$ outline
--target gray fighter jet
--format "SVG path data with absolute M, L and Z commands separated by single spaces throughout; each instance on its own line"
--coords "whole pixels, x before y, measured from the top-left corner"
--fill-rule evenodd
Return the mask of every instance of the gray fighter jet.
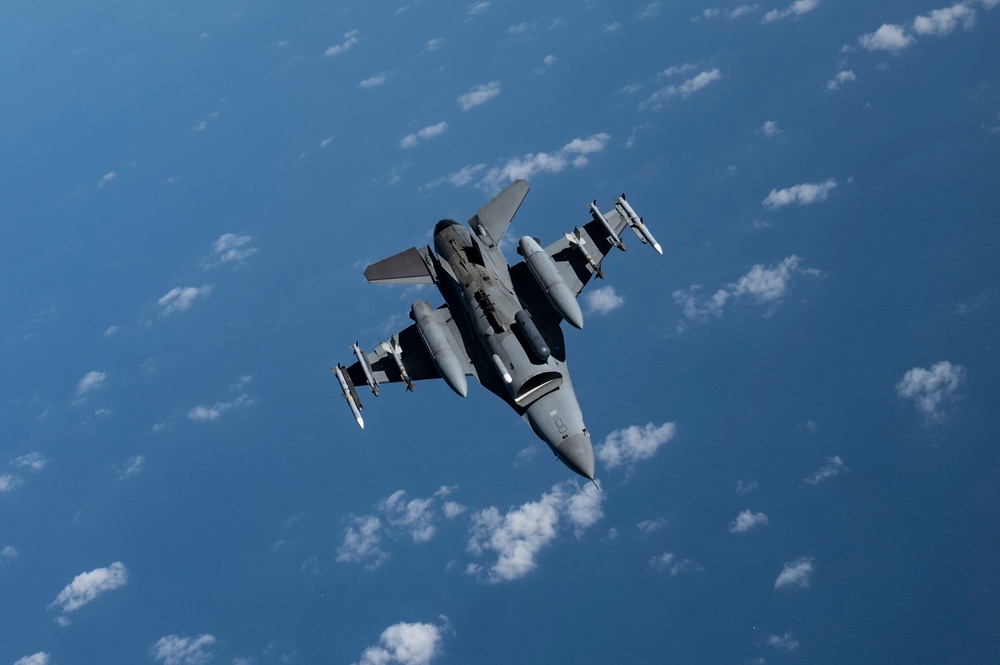
M 571 470 L 593 481 L 595 472 L 593 447 L 569 375 L 561 321 L 582 329 L 584 316 L 576 298 L 593 275 L 603 278 L 601 263 L 612 248 L 625 249 L 620 233 L 629 225 L 641 241 L 662 254 L 663 250 L 623 196 L 617 198 L 613 209 L 602 214 L 594 201 L 589 208 L 591 220 L 544 248 L 531 236 L 520 237 L 518 251 L 524 260 L 511 267 L 499 248 L 500 240 L 530 188 L 524 180 L 517 180 L 486 204 L 464 226 L 448 219 L 436 223 L 433 238 L 434 247 L 411 248 L 367 267 L 364 273 L 369 283 L 435 283 L 446 303 L 436 307 L 421 299 L 412 304 L 410 317 L 414 322 L 367 354 L 355 343 L 352 348 L 357 361 L 348 367 L 339 364 L 333 370 L 358 425 L 364 426 L 356 385 L 367 385 L 377 397 L 382 383 L 402 382 L 411 392 L 415 381 L 440 377 L 463 398 L 468 392 L 467 376 L 474 377 L 486 388 L 508 403 Z

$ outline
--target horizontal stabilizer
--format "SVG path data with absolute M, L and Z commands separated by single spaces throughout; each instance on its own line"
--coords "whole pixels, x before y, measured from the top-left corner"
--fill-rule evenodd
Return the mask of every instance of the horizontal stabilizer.
M 390 257 L 369 265 L 364 272 L 366 278 L 369 283 L 398 283 L 402 284 L 435 283 L 435 277 L 431 270 L 432 261 L 430 260 L 429 247 L 418 248 L 411 248 Z

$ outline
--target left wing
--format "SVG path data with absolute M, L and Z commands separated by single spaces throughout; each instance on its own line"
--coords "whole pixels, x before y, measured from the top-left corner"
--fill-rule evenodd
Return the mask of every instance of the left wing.
M 496 247 L 527 194 L 530 188 L 527 182 L 522 179 L 518 179 L 482 207 L 468 222 L 476 234 L 485 240 L 489 246 Z

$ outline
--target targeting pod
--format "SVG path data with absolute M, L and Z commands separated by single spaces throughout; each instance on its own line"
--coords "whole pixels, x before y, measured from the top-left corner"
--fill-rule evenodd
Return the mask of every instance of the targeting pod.
M 372 372 L 372 368 L 365 354 L 357 342 L 351 347 L 364 374 L 367 383 L 375 396 L 379 397 L 379 385 Z
M 519 242 L 519 249 L 534 278 L 541 288 L 557 313 L 575 327 L 579 329 L 583 327 L 583 317 L 581 309 L 575 295 L 566 283 L 553 260 L 531 236 L 523 236 Z
M 468 386 L 463 366 L 460 361 L 450 340 L 451 335 L 437 317 L 429 302 L 418 300 L 412 304 L 411 312 L 418 331 L 437 369 L 448 385 L 458 394 L 463 397 L 467 396 Z
M 616 208 L 620 215 L 624 217 L 629 225 L 643 244 L 650 244 L 659 254 L 663 254 L 662 248 L 645 225 L 641 217 L 637 216 L 633 209 L 625 199 L 624 193 L 616 199 Z
M 413 384 L 403 363 L 401 355 L 402 349 L 395 337 L 386 342 L 381 342 L 381 348 L 387 352 L 394 360 L 401 377 L 408 391 L 413 391 Z
M 519 310 L 515 315 L 515 322 L 519 327 L 532 352 L 539 361 L 544 362 L 550 357 L 551 351 L 542 335 L 526 310 Z
M 343 396 L 346 400 L 359 426 L 364 429 L 364 422 L 360 412 L 363 407 L 358 397 L 354 386 L 346 372 L 343 366 L 338 364 L 333 370 L 341 387 Z
M 625 245 L 617 233 L 597 207 L 596 200 L 589 205 L 593 219 L 601 224 L 606 230 L 610 243 L 625 252 Z

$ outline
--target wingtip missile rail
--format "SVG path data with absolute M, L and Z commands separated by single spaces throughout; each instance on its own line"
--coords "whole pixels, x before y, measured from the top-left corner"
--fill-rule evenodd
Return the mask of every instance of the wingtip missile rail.
M 331 369 L 335 374 L 341 387 L 343 396 L 346 400 L 359 426 L 364 430 L 364 421 L 360 412 L 363 408 L 354 386 L 349 377 L 345 372 L 346 368 L 339 364 Z
M 655 251 L 662 255 L 664 251 L 645 225 L 641 217 L 638 216 L 627 201 L 626 201 L 624 193 L 616 199 L 616 208 L 636 234 L 642 243 L 651 245 Z

